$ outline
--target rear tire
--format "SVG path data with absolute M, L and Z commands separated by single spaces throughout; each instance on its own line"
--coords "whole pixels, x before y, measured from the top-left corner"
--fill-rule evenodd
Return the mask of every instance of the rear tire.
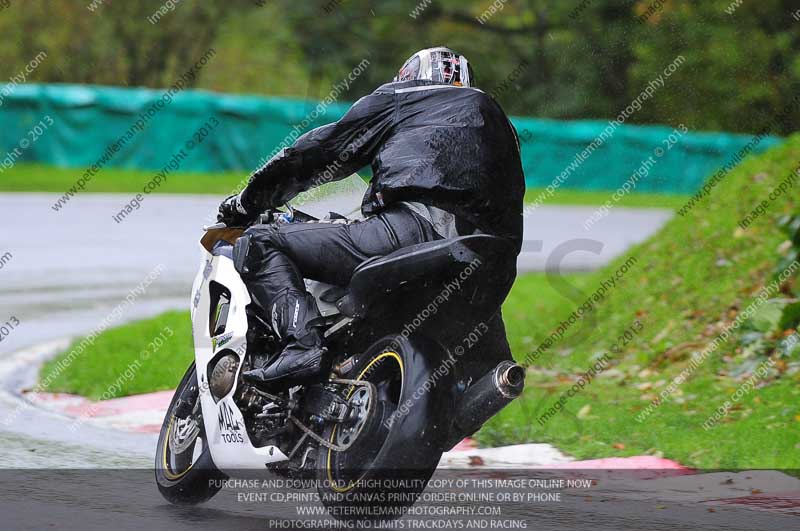
M 353 446 L 340 453 L 320 445 L 317 456 L 318 488 L 320 498 L 332 516 L 342 520 L 390 520 L 401 517 L 407 508 L 414 504 L 434 472 L 442 454 L 435 432 L 437 387 L 412 397 L 431 375 L 430 360 L 437 356 L 426 356 L 410 342 L 400 336 L 387 336 L 375 342 L 359 357 L 347 377 L 351 379 L 369 381 L 376 386 L 378 397 L 373 413 L 367 421 Z M 341 445 L 337 425 L 330 425 L 323 433 L 325 440 Z M 344 392 L 348 399 L 355 391 L 351 388 Z M 341 510 L 345 508 L 359 507 L 361 511 Z M 397 411 L 404 403 L 407 408 Z
M 194 362 L 192 363 L 177 388 L 167 411 L 159 436 L 155 459 L 155 477 L 159 491 L 166 500 L 174 504 L 195 504 L 203 502 L 211 498 L 220 490 L 222 481 L 227 477 L 214 466 L 206 440 L 202 417 L 197 415 L 199 392 Z M 177 444 L 185 450 L 173 452 Z M 181 434 L 187 435 L 181 439 Z M 180 434 L 175 430 L 182 430 Z

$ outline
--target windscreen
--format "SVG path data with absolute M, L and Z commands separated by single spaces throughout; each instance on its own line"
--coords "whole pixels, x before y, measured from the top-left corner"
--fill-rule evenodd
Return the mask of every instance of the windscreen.
M 350 218 L 361 218 L 360 208 L 362 199 L 368 187 L 367 182 L 356 173 L 345 179 L 324 184 L 302 193 L 289 202 L 292 207 L 318 218 L 324 218 L 332 211 Z

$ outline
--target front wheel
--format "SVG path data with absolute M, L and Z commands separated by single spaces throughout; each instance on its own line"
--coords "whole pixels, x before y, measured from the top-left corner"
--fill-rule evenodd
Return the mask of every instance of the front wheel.
M 155 460 L 155 475 L 158 488 L 164 498 L 173 504 L 195 504 L 208 500 L 220 490 L 222 481 L 227 477 L 214 466 L 205 436 L 195 367 L 194 362 L 187 371 L 176 390 L 164 419 L 158 441 Z
M 356 362 L 347 378 L 371 383 L 374 387 L 373 404 L 368 404 L 364 386 L 353 386 L 345 390 L 343 397 L 360 410 L 370 412 L 369 417 L 360 419 L 351 425 L 328 425 L 323 438 L 334 445 L 347 445 L 355 434 L 357 439 L 346 450 L 338 451 L 321 445 L 317 454 L 318 486 L 319 495 L 330 514 L 340 519 L 392 519 L 400 517 L 418 498 L 435 470 L 443 452 L 435 438 L 437 388 L 422 391 L 431 374 L 430 361 L 436 358 L 435 353 L 424 354 L 409 341 L 399 336 L 387 336 L 374 343 Z

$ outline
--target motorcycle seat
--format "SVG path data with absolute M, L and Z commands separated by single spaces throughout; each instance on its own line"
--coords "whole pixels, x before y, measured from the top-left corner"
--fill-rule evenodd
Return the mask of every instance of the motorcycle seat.
M 360 264 L 355 270 L 350 282 L 347 294 L 337 301 L 336 305 L 342 314 L 352 317 L 359 317 L 365 315 L 367 309 L 376 299 L 381 298 L 406 284 L 419 281 L 440 279 L 457 270 L 462 270 L 470 264 L 486 264 L 496 257 L 508 251 L 510 244 L 506 239 L 491 235 L 479 234 L 422 243 L 405 247 L 387 255 L 372 258 Z

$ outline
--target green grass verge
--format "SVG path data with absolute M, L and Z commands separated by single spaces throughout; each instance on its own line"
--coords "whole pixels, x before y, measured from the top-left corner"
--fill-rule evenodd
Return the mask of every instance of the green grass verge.
M 133 322 L 111 329 L 97 336 L 96 340 L 84 350 L 79 346 L 82 340 L 75 341 L 62 355 L 47 362 L 40 370 L 40 383 L 48 382 L 45 391 L 77 393 L 93 399 L 112 398 L 174 388 L 193 359 L 191 325 L 188 312 L 171 311 L 154 318 Z M 150 343 L 161 338 L 160 346 Z
M 800 155 L 800 135 L 763 155 L 747 159 L 685 217 L 677 216 L 649 241 L 635 247 L 600 271 L 551 279 L 541 274 L 521 275 L 504 306 L 510 344 L 520 362 L 631 255 L 638 260 L 612 290 L 531 368 L 525 394 L 484 426 L 477 436 L 483 444 L 508 444 L 532 441 L 549 442 L 579 458 L 648 454 L 661 455 L 697 467 L 764 468 L 800 468 L 800 350 L 781 357 L 773 348 L 762 348 L 792 330 L 774 330 L 756 342 L 761 348 L 746 344 L 743 328 L 699 366 L 671 397 L 641 423 L 635 416 L 689 364 L 691 355 L 701 350 L 752 301 L 758 290 L 772 280 L 775 267 L 791 250 L 777 224 L 779 216 L 799 212 L 797 194 L 784 194 L 744 232 L 736 224 L 797 166 Z M 149 368 L 121 385 L 117 395 L 167 388 L 174 383 L 191 360 L 188 313 L 171 313 L 109 331 L 52 381 L 50 389 L 100 396 L 139 354 L 143 342 L 168 326 L 176 332 Z M 621 352 L 612 355 L 614 365 L 566 403 L 563 410 L 542 426 L 535 420 L 558 399 L 636 318 L 644 328 Z M 777 363 L 716 427 L 705 431 L 701 424 L 736 391 L 755 366 L 770 357 Z M 784 298 L 798 297 L 797 281 L 782 286 Z
M 83 175 L 84 168 L 64 168 L 39 164 L 25 164 L 19 163 L 4 172 L 0 184 L 0 192 L 44 192 L 65 193 Z M 174 173 L 169 175 L 167 180 L 154 193 L 181 193 L 227 195 L 241 185 L 246 176 L 244 172 L 229 172 L 227 173 Z M 154 177 L 157 171 L 150 171 L 107 168 L 98 173 L 86 186 L 82 192 L 97 193 L 140 193 L 145 185 Z
M 19 163 L 4 172 L 0 184 L 0 192 L 46 192 L 63 193 L 72 187 L 84 170 L 80 168 L 64 168 L 39 164 L 29 164 Z M 181 194 L 181 193 L 227 195 L 240 186 L 247 176 L 245 172 L 227 172 L 225 173 L 174 173 L 169 175 L 167 181 L 154 192 Z M 149 171 L 106 168 L 90 181 L 83 192 L 94 193 L 139 193 L 157 172 Z M 599 205 L 610 199 L 611 191 L 589 191 L 560 189 L 541 204 Z M 686 196 L 677 195 L 645 194 L 634 193 L 623 197 L 617 205 L 625 206 L 675 208 L 685 202 Z M 533 201 L 544 189 L 527 189 L 525 198 L 527 202 Z

